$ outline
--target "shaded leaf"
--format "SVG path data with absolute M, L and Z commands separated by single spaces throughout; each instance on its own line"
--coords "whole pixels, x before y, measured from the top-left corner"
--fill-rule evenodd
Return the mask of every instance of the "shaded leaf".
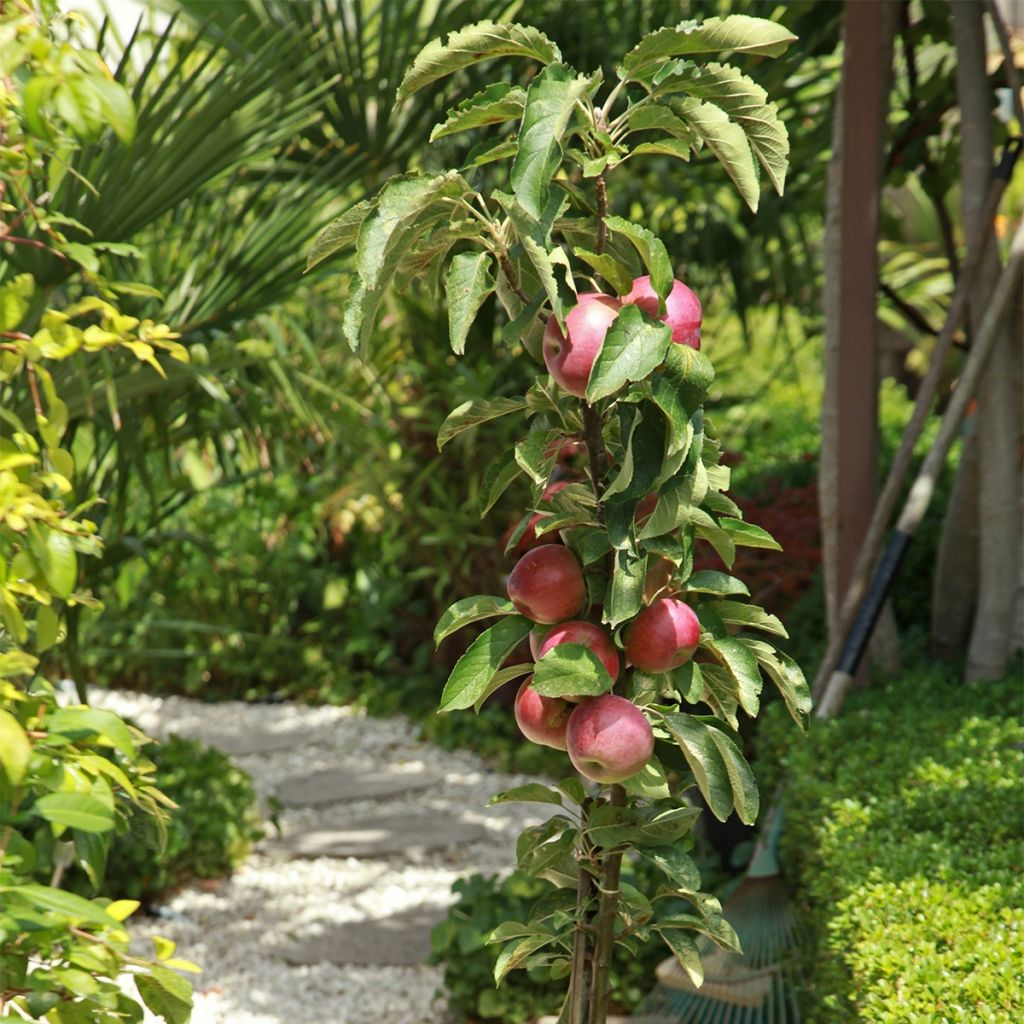
M 551 697 L 574 696 L 595 696 L 611 691 L 613 681 L 602 661 L 592 650 L 582 644 L 566 642 L 552 647 L 536 663 L 531 687 L 542 696 Z
M 463 354 L 468 333 L 481 306 L 494 289 L 492 266 L 493 258 L 488 251 L 473 253 L 458 253 L 453 258 L 445 278 L 445 286 L 448 305 L 449 331 L 452 349 L 457 354 Z
M 667 325 L 650 323 L 645 320 L 639 308 L 634 305 L 625 305 L 609 328 L 591 371 L 587 386 L 587 400 L 592 403 L 615 393 L 626 384 L 644 379 L 664 360 L 666 352 L 671 343 L 671 332 Z
M 459 406 L 449 414 L 440 428 L 437 439 L 438 450 L 442 450 L 447 443 L 460 433 L 477 425 L 526 408 L 526 398 L 497 398 L 488 400 L 470 400 Z
M 519 87 L 514 87 L 507 83 L 495 82 L 463 101 L 456 107 L 449 110 L 445 121 L 435 126 L 430 136 L 430 142 L 467 130 L 503 122 L 520 117 L 525 107 L 526 91 Z
M 487 630 L 477 638 L 455 665 L 443 690 L 439 708 L 441 712 L 470 708 L 483 693 L 509 653 L 529 632 L 534 624 L 522 616 L 509 616 Z
M 440 617 L 435 627 L 433 636 L 436 647 L 445 638 L 466 625 L 490 617 L 517 614 L 513 603 L 507 599 L 488 595 L 479 595 L 465 598 L 454 602 Z

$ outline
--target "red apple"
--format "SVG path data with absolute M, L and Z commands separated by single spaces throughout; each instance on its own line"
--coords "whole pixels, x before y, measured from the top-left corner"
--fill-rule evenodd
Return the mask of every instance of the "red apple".
M 566 731 L 569 718 L 575 706 L 560 698 L 551 698 L 540 695 L 530 685 L 533 677 L 529 676 L 521 685 L 517 694 L 514 707 L 516 720 L 520 729 L 527 738 L 536 743 L 562 750 L 566 750 Z
M 542 544 L 523 555 L 513 568 L 507 583 L 508 596 L 520 613 L 535 622 L 543 624 L 554 624 L 573 617 L 582 609 L 586 598 L 585 584 L 581 567 L 572 552 L 558 544 Z
M 619 656 L 611 638 L 605 630 L 589 622 L 577 620 L 560 623 L 552 628 L 540 644 L 536 656 L 538 660 L 551 649 L 562 643 L 577 643 L 586 646 L 601 660 L 614 682 L 619 677 Z
M 675 279 L 666 301 L 665 314 L 659 318 L 671 327 L 671 341 L 684 345 L 700 350 L 700 332 L 702 320 L 702 309 L 700 301 L 692 290 L 681 281 Z M 652 317 L 658 317 L 658 299 L 648 275 L 634 280 L 632 290 L 621 300 L 623 305 L 635 304 Z
M 643 671 L 658 673 L 673 670 L 690 660 L 699 643 L 700 625 L 696 615 L 686 603 L 678 599 L 662 597 L 640 612 L 623 633 L 625 655 L 629 662 Z
M 566 732 L 567 750 L 574 767 L 587 778 L 605 784 L 621 782 L 635 774 L 645 765 L 653 753 L 654 739 L 651 726 L 641 710 L 626 698 L 612 694 L 606 694 L 578 705 L 569 718 Z
M 557 383 L 567 392 L 581 398 L 585 397 L 587 385 L 593 365 L 603 344 L 606 333 L 620 311 L 620 301 L 614 297 L 599 293 L 583 293 L 578 296 L 578 303 L 566 316 L 566 335 L 561 331 L 554 316 L 548 320 L 543 339 L 543 355 L 548 371 Z

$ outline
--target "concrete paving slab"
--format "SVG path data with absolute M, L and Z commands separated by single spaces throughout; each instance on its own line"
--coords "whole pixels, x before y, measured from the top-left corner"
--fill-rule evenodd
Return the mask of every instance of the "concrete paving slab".
M 380 799 L 425 790 L 440 784 L 443 780 L 439 775 L 427 772 L 396 772 L 392 771 L 362 772 L 332 770 L 286 779 L 277 787 L 276 796 L 286 806 L 295 807 L 320 805 L 362 799 Z

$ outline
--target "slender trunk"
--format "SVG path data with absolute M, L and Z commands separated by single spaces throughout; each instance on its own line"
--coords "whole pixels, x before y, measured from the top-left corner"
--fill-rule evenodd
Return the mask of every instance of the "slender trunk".
M 978 473 L 979 527 L 977 607 L 968 648 L 966 674 L 968 679 L 993 679 L 1004 673 L 1015 633 L 1012 617 L 1017 604 L 1021 578 L 1020 516 L 1022 479 L 1019 457 L 1021 439 L 1020 332 L 1003 327 L 979 387 L 977 421 L 979 458 Z M 990 227 L 978 223 L 991 170 L 994 145 L 992 119 L 993 98 L 986 72 L 984 7 L 970 0 L 955 0 L 951 3 L 957 58 L 957 86 L 961 115 L 961 170 L 964 222 L 969 234 L 975 227 Z M 973 337 L 985 311 L 985 298 L 990 295 L 999 273 L 999 259 L 993 250 L 980 268 L 976 292 L 980 299 L 969 311 Z
M 601 874 L 599 904 L 595 924 L 594 950 L 591 981 L 590 1024 L 605 1024 L 608 1010 L 610 971 L 615 939 L 614 930 L 618 912 L 619 892 L 619 879 L 622 856 L 622 851 L 605 854 Z M 614 806 L 624 806 L 627 795 L 621 786 L 615 785 L 610 789 L 609 802 Z
M 966 420 L 966 433 L 944 520 L 937 552 L 931 604 L 931 651 L 934 657 L 949 661 L 960 660 L 967 646 L 977 600 L 979 510 L 978 495 L 978 438 L 974 416 Z
M 892 3 L 865 4 L 848 2 L 845 7 L 843 70 L 835 108 L 826 223 L 824 304 L 826 319 L 825 390 L 823 402 L 820 493 L 826 604 L 830 632 L 836 629 L 841 599 L 852 577 L 859 549 L 869 526 L 876 485 L 877 382 L 876 363 L 876 329 L 877 235 L 887 93 L 896 8 Z

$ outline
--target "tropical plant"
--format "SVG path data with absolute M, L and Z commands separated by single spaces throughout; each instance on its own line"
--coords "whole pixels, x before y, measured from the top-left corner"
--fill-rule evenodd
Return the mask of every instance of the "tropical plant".
M 67 609 L 95 603 L 79 582 L 79 555 L 94 556 L 101 550 L 94 525 L 86 516 L 97 497 L 75 492 L 77 454 L 68 437 L 68 406 L 60 396 L 53 369 L 122 351 L 163 374 L 162 356 L 181 358 L 185 355 L 167 326 L 125 315 L 114 303 L 118 289 L 101 275 L 97 254 L 64 234 L 75 222 L 51 200 L 75 148 L 110 124 L 124 142 L 132 137 L 135 110 L 127 93 L 111 80 L 99 57 L 63 34 L 54 4 L 43 3 L 41 17 L 33 5 L 0 3 L 0 197 L 0 507 L 0 1012 L 5 1020 L 42 1019 L 71 1022 L 141 1021 L 143 1007 L 117 983 L 121 975 L 130 974 L 139 998 L 170 1024 L 184 1024 L 191 1012 L 191 986 L 173 969 L 198 970 L 193 963 L 173 958 L 174 944 L 158 938 L 153 960 L 130 953 L 125 919 L 139 906 L 135 901 L 80 897 L 60 887 L 66 868 L 79 864 L 94 892 L 102 882 L 110 839 L 134 810 L 162 825 L 168 800 L 153 783 L 153 764 L 140 752 L 145 737 L 113 714 L 81 705 L 61 706 L 52 683 L 38 673 L 39 655 L 59 641 Z M 24 249 L 37 249 L 68 268 L 90 262 L 91 293 L 60 309 L 50 305 L 47 286 L 28 272 L 11 274 L 12 263 Z M 41 179 L 50 183 L 50 198 L 42 199 L 35 183 Z
M 517 697 L 552 713 L 543 721 L 518 718 L 528 736 L 567 750 L 577 770 L 601 786 L 587 788 L 575 777 L 554 786 L 532 784 L 494 798 L 555 804 L 556 816 L 524 832 L 516 846 L 520 870 L 553 884 L 524 921 L 505 922 L 490 937 L 505 944 L 494 968 L 498 983 L 514 967 L 545 968 L 552 979 L 570 977 L 561 1022 L 600 1024 L 608 1015 L 610 951 L 619 943 L 628 951 L 654 935 L 662 937 L 698 985 L 703 975 L 693 931 L 735 949 L 736 938 L 685 850 L 699 811 L 684 794 L 696 787 L 715 815 L 753 822 L 758 812 L 757 786 L 735 739 L 739 713 L 758 714 L 763 671 L 776 683 L 794 718 L 802 723 L 810 709 L 806 685 L 796 663 L 744 629 L 785 633 L 777 619 L 741 600 L 748 588 L 726 571 L 693 572 L 693 542 L 707 539 L 728 569 L 738 546 L 775 547 L 768 533 L 744 521 L 726 491 L 730 477 L 701 402 L 714 375 L 689 318 L 679 345 L 667 323 L 679 289 L 665 245 L 647 228 L 610 212 L 608 181 L 621 166 L 654 154 L 684 161 L 705 150 L 718 158 L 747 205 L 756 211 L 760 196 L 758 163 L 781 193 L 787 168 L 788 137 L 763 88 L 733 66 L 702 59 L 721 51 L 775 57 L 794 37 L 770 21 L 735 15 L 665 28 L 644 38 L 625 56 L 607 93 L 601 71 L 582 75 L 565 63 L 557 45 L 534 27 L 485 21 L 431 42 L 421 51 L 399 87 L 399 99 L 490 57 L 517 56 L 541 64 L 525 86 L 496 81 L 449 111 L 434 137 L 497 125 L 497 134 L 469 150 L 458 169 L 400 176 L 325 228 L 309 255 L 313 267 L 354 243 L 356 254 L 342 329 L 353 351 L 372 353 L 378 311 L 389 290 L 425 276 L 432 294 L 447 293 L 451 349 L 461 356 L 476 313 L 493 292 L 509 316 L 502 341 L 523 360 L 544 358 L 553 378 L 539 377 L 524 395 L 465 401 L 448 416 L 438 435 L 439 446 L 483 423 L 517 413 L 531 418 L 528 435 L 492 461 L 480 503 L 483 514 L 521 474 L 532 484 L 534 499 L 507 545 L 512 550 L 530 526 L 542 544 L 527 552 L 509 577 L 509 599 L 485 594 L 455 601 L 435 627 L 437 641 L 472 623 L 497 617 L 456 664 L 441 695 L 440 711 L 476 708 L 501 685 L 532 673 Z M 537 623 L 550 625 L 592 609 L 634 663 L 652 661 L 629 637 L 664 606 L 694 626 L 692 642 L 676 642 L 670 664 L 627 671 L 615 694 L 612 637 L 594 622 L 572 625 L 577 633 L 596 636 L 600 653 L 570 640 L 538 649 L 538 661 L 506 664 Z M 619 883 L 622 856 L 629 849 L 659 867 L 667 884 L 650 893 Z M 571 478 L 557 494 L 547 490 L 562 450 L 582 443 L 588 455 L 588 479 Z M 597 764 L 586 738 L 607 712 L 618 751 Z M 575 344 L 590 352 L 575 379 L 558 360 Z M 505 191 L 477 173 L 483 165 L 509 165 Z M 581 293 L 584 280 L 603 281 L 619 296 Z M 659 559 L 663 578 L 653 594 L 647 572 Z M 689 911 L 665 910 L 669 899 L 683 898 Z M 534 568 L 559 577 L 549 584 L 532 575 Z

